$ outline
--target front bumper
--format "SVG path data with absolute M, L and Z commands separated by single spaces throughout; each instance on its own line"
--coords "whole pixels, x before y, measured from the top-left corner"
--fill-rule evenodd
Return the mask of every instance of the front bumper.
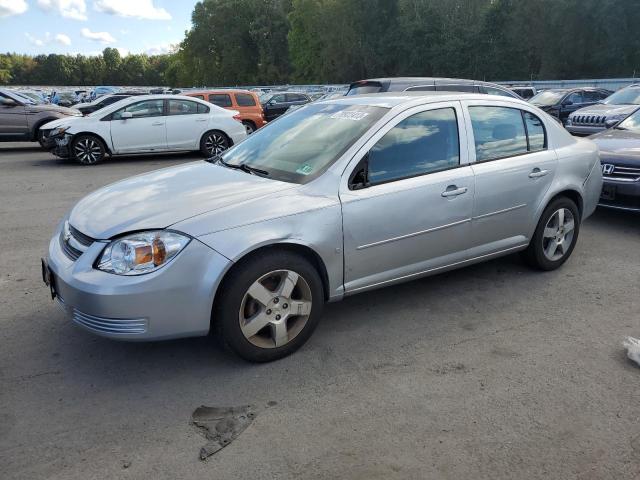
M 599 206 L 614 209 L 640 212 L 640 181 L 630 182 L 610 180 L 604 177 L 603 189 L 598 204 Z
M 580 136 L 587 136 L 595 134 L 605 130 L 605 126 L 592 126 L 578 125 L 567 124 L 565 127 L 567 131 L 573 135 Z
M 209 332 L 214 294 L 223 275 L 232 262 L 194 238 L 175 259 L 159 270 L 148 274 L 136 276 L 121 276 L 108 273 L 93 268 L 94 263 L 105 247 L 106 242 L 96 241 L 74 261 L 64 252 L 60 236 L 61 225 L 50 242 L 47 263 L 53 278 L 56 300 L 74 323 L 98 335 L 122 340 L 143 341 L 205 335 Z

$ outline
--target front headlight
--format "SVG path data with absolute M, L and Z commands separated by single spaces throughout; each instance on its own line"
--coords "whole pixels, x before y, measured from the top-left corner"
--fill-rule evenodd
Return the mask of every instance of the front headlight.
M 54 129 L 50 132 L 50 136 L 64 135 L 63 134 L 71 127 L 67 126 L 64 126 L 66 127 L 58 127 Z
M 149 231 L 129 235 L 113 241 L 106 247 L 98 261 L 97 268 L 103 271 L 119 275 L 139 275 L 153 272 L 170 262 L 190 241 L 190 237 L 169 231 Z

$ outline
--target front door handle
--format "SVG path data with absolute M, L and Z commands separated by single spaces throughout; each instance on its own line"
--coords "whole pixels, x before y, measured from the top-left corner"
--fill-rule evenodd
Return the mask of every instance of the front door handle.
M 150 125 L 154 126 L 160 126 L 164 125 L 164 122 L 155 122 Z
M 441 196 L 446 198 L 449 197 L 455 197 L 463 194 L 467 192 L 469 188 L 465 187 L 461 187 L 459 188 L 455 185 L 451 185 L 447 187 L 447 189 L 443 192 L 442 192 Z
M 549 170 L 542 170 L 536 167 L 532 171 L 528 176 L 530 177 L 528 178 L 539 178 L 545 176 L 549 173 Z
M 205 118 L 203 119 L 196 119 L 197 122 L 205 122 L 209 119 Z

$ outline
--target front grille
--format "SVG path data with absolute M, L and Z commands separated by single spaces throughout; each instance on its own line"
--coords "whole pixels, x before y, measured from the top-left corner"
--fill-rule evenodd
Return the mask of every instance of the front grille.
M 592 115 L 577 115 L 572 118 L 572 123 L 576 125 L 604 126 L 606 120 L 606 116 Z
M 60 235 L 60 241 L 62 250 L 70 259 L 74 261 L 78 259 L 94 242 L 92 238 L 84 234 L 76 229 L 67 222 L 66 221 Z
M 604 178 L 612 180 L 622 181 L 629 182 L 633 182 L 640 181 L 640 167 L 627 167 L 615 165 L 614 164 L 612 173 L 607 174 L 603 174 Z M 605 160 L 602 165 L 607 165 Z
M 72 320 L 76 323 L 88 329 L 99 333 L 114 334 L 142 334 L 146 333 L 148 325 L 148 320 L 143 318 L 141 319 L 115 319 L 107 318 L 91 315 L 81 312 L 73 308 Z

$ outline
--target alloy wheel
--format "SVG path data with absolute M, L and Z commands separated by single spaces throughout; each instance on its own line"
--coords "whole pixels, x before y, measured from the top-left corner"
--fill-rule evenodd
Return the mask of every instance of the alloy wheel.
M 546 258 L 551 261 L 557 261 L 564 257 L 570 248 L 574 237 L 575 221 L 573 214 L 568 208 L 561 208 L 551 215 L 544 229 L 542 241 L 543 252 Z
M 74 149 L 75 156 L 81 163 L 86 164 L 92 164 L 98 162 L 101 158 L 101 148 L 99 144 L 96 140 L 89 138 L 83 138 L 75 144 Z
M 204 144 L 206 151 L 212 156 L 218 155 L 224 151 L 228 148 L 228 143 L 226 138 L 222 134 L 213 132 L 209 134 L 206 138 Z
M 259 348 L 275 348 L 284 346 L 291 341 L 303 330 L 309 319 L 312 308 L 312 294 L 308 283 L 302 276 L 292 270 L 276 270 L 263 275 L 250 286 L 244 296 L 240 307 L 239 316 L 240 327 L 243 334 L 248 341 Z

